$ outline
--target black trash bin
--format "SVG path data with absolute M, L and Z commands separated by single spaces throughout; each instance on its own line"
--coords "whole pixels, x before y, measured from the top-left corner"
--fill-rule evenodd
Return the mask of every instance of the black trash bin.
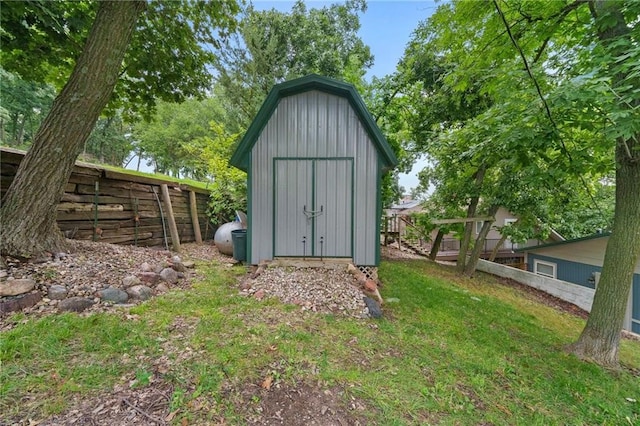
M 247 258 L 246 255 L 246 243 L 247 245 L 246 237 L 247 229 L 240 229 L 231 231 L 232 242 L 233 248 L 233 258 L 238 261 L 245 262 Z

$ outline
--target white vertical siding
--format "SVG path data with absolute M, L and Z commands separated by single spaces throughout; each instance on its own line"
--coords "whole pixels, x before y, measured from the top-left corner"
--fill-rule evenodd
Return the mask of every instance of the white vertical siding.
M 376 260 L 376 247 L 378 240 L 376 229 L 378 162 L 378 153 L 362 124 L 346 98 L 317 91 L 310 91 L 282 98 L 251 151 L 251 187 L 252 191 L 251 234 L 251 262 L 255 263 L 273 258 L 273 235 L 274 189 L 273 168 L 274 158 L 353 158 L 354 178 L 353 186 L 354 206 L 354 226 L 353 257 L 357 265 L 374 265 Z

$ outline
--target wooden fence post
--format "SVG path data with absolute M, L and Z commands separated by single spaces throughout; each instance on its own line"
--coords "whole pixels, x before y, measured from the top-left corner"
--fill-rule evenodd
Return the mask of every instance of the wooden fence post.
M 98 226 L 97 228 L 98 220 L 98 211 L 99 189 L 99 182 L 97 179 L 94 184 L 95 191 L 94 196 L 94 209 L 95 209 L 94 213 L 93 234 L 93 238 L 92 238 L 94 242 L 98 240 Z
M 198 218 L 198 213 L 196 201 L 196 196 L 194 191 L 189 191 L 189 197 L 191 218 L 193 226 L 194 233 L 195 239 L 197 244 L 201 244 L 202 240 L 200 228 Z
M 180 243 L 178 231 L 172 207 L 171 200 L 169 193 L 167 184 L 161 184 L 161 189 L 166 210 L 169 222 L 169 226 L 172 242 L 173 250 L 180 253 Z

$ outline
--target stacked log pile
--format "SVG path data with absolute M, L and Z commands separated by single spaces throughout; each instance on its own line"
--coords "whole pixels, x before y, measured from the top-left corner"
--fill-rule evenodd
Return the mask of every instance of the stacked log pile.
M 123 244 L 134 244 L 140 246 L 161 246 L 165 244 L 165 236 L 168 244 L 172 245 L 167 208 L 161 189 L 161 185 L 167 185 L 176 226 L 178 231 L 180 242 L 196 241 L 197 230 L 192 221 L 192 209 L 195 211 L 202 239 L 213 239 L 213 230 L 205 213 L 209 197 L 207 190 L 153 177 L 142 176 L 111 170 L 92 164 L 76 162 L 73 172 L 65 188 L 65 192 L 57 209 L 57 220 L 60 228 L 68 238 Z M 12 181 L 18 166 L 24 155 L 21 151 L 2 147 L 0 154 L 0 190 L 2 198 Z M 191 191 L 196 196 L 189 196 Z

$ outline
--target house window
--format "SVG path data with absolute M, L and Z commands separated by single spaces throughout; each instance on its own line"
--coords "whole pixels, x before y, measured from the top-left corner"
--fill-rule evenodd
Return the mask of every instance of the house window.
M 484 221 L 477 221 L 475 222 L 476 226 L 476 234 L 480 234 L 482 228 L 484 223 Z
M 542 261 L 535 259 L 534 262 L 534 273 L 540 275 L 556 279 L 556 264 L 554 263 Z

